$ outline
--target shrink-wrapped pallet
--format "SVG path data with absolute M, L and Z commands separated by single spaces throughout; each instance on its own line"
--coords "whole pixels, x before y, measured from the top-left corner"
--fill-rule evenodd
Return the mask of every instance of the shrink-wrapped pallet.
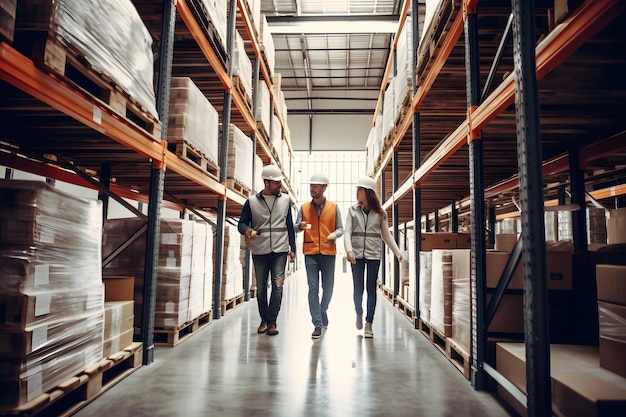
M 452 338 L 461 349 L 468 355 L 471 353 L 471 259 L 471 249 L 455 249 L 450 251 L 452 255 L 452 330 L 451 334 Z
M 587 207 L 587 211 L 588 239 L 588 243 L 594 243 L 607 244 L 607 235 L 606 212 L 604 208 L 591 207 Z
M 213 296 L 214 274 L 213 252 L 214 248 L 214 228 L 211 224 L 205 223 L 206 227 L 206 237 L 204 261 L 205 268 L 204 266 L 203 301 L 203 313 L 211 311 L 213 308 Z
M 235 76 L 241 91 L 249 102 L 252 103 L 252 78 L 253 70 L 251 61 L 246 52 L 244 42 L 242 37 L 238 31 L 235 31 L 236 37 L 236 42 L 234 43 L 233 54 L 233 75 Z
M 430 312 L 431 318 L 430 322 L 433 328 L 442 335 L 448 337 L 452 335 L 452 278 L 453 274 L 452 259 L 452 254 L 450 250 L 432 249 L 431 298 Z
M 31 400 L 77 374 L 102 357 L 104 303 L 104 292 L 101 274 L 101 242 L 102 222 L 101 207 L 98 201 L 78 198 L 38 181 L 14 181 L 0 180 L 0 283 L 0 406 L 14 407 Z
M 269 89 L 266 83 L 261 80 L 258 84 L 256 113 L 255 116 L 258 127 L 262 130 L 264 135 L 268 138 L 271 132 L 270 129 L 271 117 L 273 113 L 273 110 L 270 105 L 270 94 Z
M 274 74 L 275 62 L 275 48 L 271 30 L 269 27 L 266 16 L 263 13 L 260 17 L 261 23 L 260 28 L 260 32 L 259 36 L 260 44 L 266 63 L 268 67 L 267 69 L 269 73 L 270 77 Z
M 158 114 L 156 110 L 153 74 L 153 65 L 152 38 L 131 1 L 127 0 L 35 0 L 18 2 L 18 10 L 16 24 L 16 41 L 18 37 L 17 31 L 30 32 L 34 31 L 48 33 L 54 38 L 80 55 L 98 72 L 108 77 L 153 116 L 158 119 Z
M 204 8 L 210 25 L 214 30 L 214 34 L 216 34 L 218 39 L 216 40 L 224 50 L 226 49 L 227 31 L 227 18 L 228 2 L 221 0 L 192 0 L 195 1 L 200 1 Z
M 272 146 L 278 155 L 282 157 L 283 145 L 282 132 L 282 128 L 278 117 L 274 113 L 271 117 L 270 140 Z
M 190 313 L 190 295 L 193 264 L 206 266 L 203 272 L 204 282 L 198 283 L 199 274 L 196 278 L 195 287 L 201 294 L 206 294 L 207 279 L 212 283 L 212 271 L 207 271 L 212 264 L 212 256 L 206 257 L 206 244 L 199 244 L 204 252 L 204 259 L 191 260 L 194 249 L 194 220 L 162 219 L 160 224 L 159 247 L 156 276 L 157 282 L 155 317 L 155 328 L 175 328 L 196 317 L 201 305 L 204 306 L 208 304 L 196 294 L 192 300 L 195 305 Z M 146 235 L 144 233 L 120 253 L 112 262 L 105 266 L 104 273 L 108 275 L 131 275 L 135 277 L 134 293 L 135 297 L 135 326 L 140 328 L 143 305 L 144 264 L 146 245 Z M 108 219 L 104 225 L 103 248 L 105 256 L 111 253 L 144 225 L 146 221 L 136 218 Z M 202 251 L 197 250 L 196 254 L 201 257 Z
M 241 235 L 236 226 L 225 222 L 224 237 L 223 266 L 222 269 L 221 295 L 221 300 L 230 300 L 242 294 L 243 292 L 243 271 L 242 264 L 240 260 L 240 253 L 242 244 Z
M 228 157 L 226 179 L 234 181 L 234 186 L 241 186 L 249 191 L 252 187 L 252 160 L 254 153 L 253 145 L 251 139 L 242 132 L 237 126 L 230 124 L 228 131 Z M 220 153 L 221 151 L 221 145 L 224 141 L 220 141 Z M 220 126 L 220 132 L 223 132 L 221 125 Z
M 420 318 L 427 323 L 430 323 L 431 319 L 431 296 L 432 274 L 432 251 L 420 251 L 419 255 L 420 257 L 419 282 L 419 302 Z
M 173 145 L 184 143 L 191 146 L 194 151 L 198 151 L 213 164 L 217 166 L 218 158 L 219 116 L 217 111 L 205 96 L 189 77 L 173 77 L 171 82 L 169 112 L 168 135 L 168 144 Z
M 13 36 L 15 24 L 15 20 L 17 5 L 17 0 L 3 0 L 0 4 L 0 38 L 3 37 L 9 41 L 13 41 Z

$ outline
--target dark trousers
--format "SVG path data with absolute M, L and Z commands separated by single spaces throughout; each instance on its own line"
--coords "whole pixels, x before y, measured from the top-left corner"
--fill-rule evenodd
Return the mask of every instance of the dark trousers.
M 269 324 L 276 324 L 277 317 L 281 307 L 283 288 L 283 284 L 285 277 L 285 271 L 288 253 L 271 253 L 264 255 L 252 255 L 255 271 L 257 286 L 257 299 L 259 312 L 261 319 Z M 271 294 L 268 305 L 268 280 L 271 275 Z
M 380 265 L 380 260 L 357 259 L 355 264 L 351 264 L 353 279 L 353 296 L 356 314 L 363 315 L 363 309 L 362 304 L 364 288 L 364 283 L 367 290 L 367 305 L 366 322 L 372 323 L 373 321 L 376 306 L 377 288 L 377 282 L 378 272 Z M 367 266 L 367 275 L 365 278 L 365 272 Z

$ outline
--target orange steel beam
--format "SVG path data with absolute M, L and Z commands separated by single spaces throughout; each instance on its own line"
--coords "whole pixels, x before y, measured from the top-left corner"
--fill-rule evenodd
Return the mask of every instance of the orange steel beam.
M 0 165 L 19 170 L 66 183 L 98 191 L 98 188 L 75 173 L 62 168 L 56 165 L 30 159 L 0 151 Z M 109 190 L 115 195 L 135 201 L 148 202 L 149 198 L 145 195 L 134 191 L 126 187 L 121 186 L 117 184 L 109 184 Z M 184 208 L 178 204 L 165 199 L 163 201 L 163 207 L 174 210 L 179 211 Z
M 214 52 L 213 48 L 209 43 L 203 31 L 196 20 L 185 0 L 176 0 L 176 7 L 184 22 L 211 66 L 215 71 L 225 88 L 226 92 L 230 92 L 232 89 L 232 82 L 228 74 L 221 61 Z
M 622 9 L 626 6 L 626 2 L 615 0 L 598 0 L 583 3 L 570 18 L 557 26 L 536 48 L 536 68 L 537 79 L 541 79 L 560 64 L 585 42 L 587 41 L 611 20 L 617 16 Z M 482 129 L 514 102 L 515 94 L 514 75 L 510 74 L 503 82 L 478 108 L 473 115 L 474 129 Z
M 139 128 L 127 122 L 123 118 L 107 108 L 102 106 L 98 101 L 87 97 L 61 81 L 53 75 L 47 73 L 36 67 L 32 61 L 21 54 L 4 42 L 0 42 L 0 78 L 36 98 L 98 132 L 107 136 L 115 141 L 136 152 L 154 160 L 159 160 L 163 158 L 162 146 L 159 138 L 155 138 Z
M 411 1 L 405 0 L 400 16 L 399 24 L 393 44 L 392 49 L 393 50 L 397 49 L 398 38 L 404 26 L 408 14 L 408 10 L 411 3 Z M 387 82 L 392 65 L 393 57 L 393 53 L 391 53 L 387 61 L 384 73 L 382 78 L 380 94 L 382 95 L 385 91 Z M 373 118 L 372 125 L 375 125 L 376 119 L 378 114 L 380 110 L 381 102 L 381 96 L 379 96 L 375 109 Z
M 261 57 L 261 52 L 254 32 L 252 29 L 252 25 L 250 17 L 249 17 L 245 6 L 242 2 L 242 0 L 237 0 L 237 7 L 245 27 L 255 55 L 259 59 L 260 69 L 263 74 L 263 78 L 267 85 L 269 90 L 270 97 L 274 99 L 273 84 L 271 79 L 270 79 L 268 70 L 265 65 L 265 61 Z M 278 104 L 274 100 L 274 113 L 278 118 L 281 124 L 282 129 L 285 130 L 286 122 L 287 121 L 283 120 L 278 108 Z M 237 105 L 243 115 L 247 107 L 241 100 Z M 249 122 L 247 116 L 244 116 L 250 127 L 255 129 L 255 121 Z M 285 139 L 290 153 L 292 150 L 290 139 Z
M 568 19 L 559 25 L 538 45 L 536 55 L 537 77 L 543 77 L 560 64 L 579 47 L 588 40 L 626 7 L 626 2 L 615 0 L 599 0 L 591 2 L 586 2 Z M 482 130 L 496 117 L 509 106 L 514 103 L 515 89 L 513 74 L 510 74 L 503 82 L 472 114 L 472 129 L 477 130 Z M 465 134 L 460 134 L 459 129 L 467 125 L 467 120 L 450 135 L 413 175 L 414 186 L 418 186 L 420 181 L 435 168 L 440 165 L 463 145 L 466 139 Z M 394 194 L 392 199 L 396 201 L 403 197 L 411 188 L 403 185 Z M 415 111 L 419 108 L 420 98 L 426 97 L 424 92 L 420 97 L 420 89 L 413 102 Z M 461 27 L 457 28 L 458 15 L 451 32 L 458 30 L 462 31 L 462 20 Z M 453 37 L 448 35 L 444 48 L 451 45 L 445 45 Z M 435 78 L 431 70 L 427 77 Z M 385 162 L 392 154 L 388 152 Z M 441 68 L 432 68 L 438 73 Z M 448 54 L 441 53 L 447 59 Z M 443 66 L 443 61 L 436 64 Z M 399 135 L 396 140 L 403 136 Z
M 445 38 L 441 48 L 441 53 L 436 56 L 430 71 L 426 75 L 425 79 L 419 87 L 413 99 L 412 104 L 413 112 L 418 111 L 448 58 L 452 50 L 462 34 L 464 25 L 463 14 L 458 13 L 450 29 Z M 404 119 L 399 126 L 392 145 L 387 151 L 381 162 L 381 169 L 388 164 L 392 157 L 393 152 L 412 123 L 413 113 L 408 111 Z M 379 177 L 380 172 L 375 174 L 375 178 Z

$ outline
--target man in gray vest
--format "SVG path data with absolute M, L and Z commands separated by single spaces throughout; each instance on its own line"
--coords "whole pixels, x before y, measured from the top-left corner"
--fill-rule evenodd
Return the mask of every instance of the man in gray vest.
M 291 210 L 291 203 L 289 197 L 281 193 L 281 182 L 284 178 L 279 168 L 274 165 L 268 165 L 262 168 L 262 178 L 264 182 L 264 189 L 246 200 L 242 210 L 238 225 L 239 232 L 246 237 L 252 255 L 257 283 L 257 300 L 261 323 L 258 329 L 258 333 L 265 333 L 276 336 L 279 332 L 277 326 L 277 317 L 281 306 L 287 256 L 292 263 L 295 259 L 296 243 L 294 227 Z M 271 294 L 268 304 L 267 283 L 271 275 Z

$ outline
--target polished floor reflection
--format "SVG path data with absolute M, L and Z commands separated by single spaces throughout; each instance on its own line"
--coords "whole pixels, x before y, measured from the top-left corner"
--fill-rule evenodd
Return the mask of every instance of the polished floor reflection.
M 302 270 L 287 278 L 282 307 L 278 321 L 280 335 L 272 336 L 255 333 L 259 322 L 255 299 L 245 303 L 173 348 L 156 348 L 154 363 L 142 367 L 81 410 L 76 415 L 81 417 L 92 416 L 278 416 L 505 416 L 509 415 L 491 394 L 475 391 L 459 371 L 388 301 L 379 292 L 373 339 L 365 339 L 355 327 L 351 293 L 351 275 L 337 273 L 335 291 L 329 310 L 329 326 L 320 339 L 311 340 L 313 328 L 308 310 L 306 277 Z

